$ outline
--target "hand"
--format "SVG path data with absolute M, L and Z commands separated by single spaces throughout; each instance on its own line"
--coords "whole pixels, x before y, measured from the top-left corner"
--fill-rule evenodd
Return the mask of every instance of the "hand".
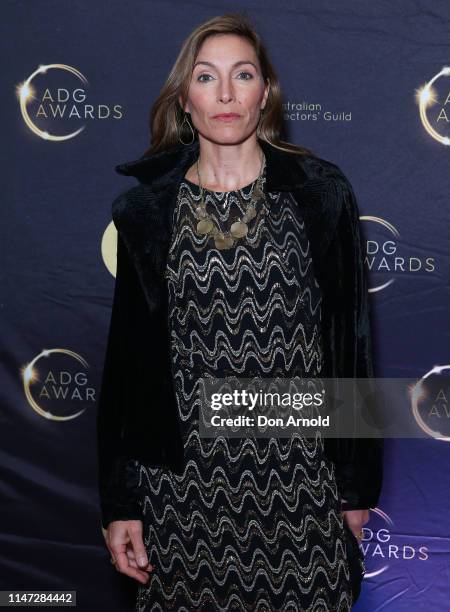
M 361 541 L 362 535 L 362 529 L 363 525 L 369 521 L 369 509 L 363 509 L 361 510 L 351 510 L 343 511 L 342 514 L 348 525 L 355 536 Z
M 116 561 L 115 566 L 118 571 L 135 579 L 145 585 L 149 579 L 149 574 L 155 567 L 149 563 L 142 536 L 143 526 L 141 520 L 120 520 L 109 523 L 107 530 L 102 529 L 108 549 L 112 556 Z

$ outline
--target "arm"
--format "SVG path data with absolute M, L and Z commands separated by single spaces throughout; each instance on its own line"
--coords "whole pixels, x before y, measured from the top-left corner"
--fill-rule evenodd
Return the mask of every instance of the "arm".
M 110 522 L 116 520 L 141 519 L 141 509 L 137 493 L 138 477 L 137 467 L 134 459 L 122 451 L 121 442 L 125 411 L 131 410 L 138 391 L 137 379 L 139 371 L 142 330 L 138 328 L 139 310 L 146 308 L 136 272 L 120 233 L 118 233 L 117 248 L 117 267 L 114 294 L 102 377 L 97 407 L 97 443 L 100 502 L 102 526 L 105 530 Z
M 335 186 L 338 198 L 342 204 L 338 225 L 325 259 L 326 280 L 328 288 L 326 301 L 324 305 L 324 324 L 328 339 L 326 350 L 330 351 L 327 357 L 337 377 L 348 378 L 370 378 L 374 377 L 369 298 L 357 201 L 351 185 L 343 173 L 339 170 Z M 342 499 L 342 510 L 366 509 L 375 507 L 378 501 L 381 489 L 383 469 L 383 438 L 325 439 L 336 466 L 336 476 Z

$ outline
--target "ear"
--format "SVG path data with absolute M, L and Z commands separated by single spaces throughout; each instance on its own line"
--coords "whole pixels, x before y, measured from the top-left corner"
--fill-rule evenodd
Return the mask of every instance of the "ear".
M 267 77 L 267 82 L 266 84 L 265 91 L 262 102 L 262 108 L 265 107 L 269 93 L 270 89 L 270 81 Z
M 183 103 L 182 101 L 181 94 L 178 99 L 179 104 L 182 110 L 184 110 L 184 112 L 188 113 L 190 112 L 188 102 L 186 102 L 183 109 Z

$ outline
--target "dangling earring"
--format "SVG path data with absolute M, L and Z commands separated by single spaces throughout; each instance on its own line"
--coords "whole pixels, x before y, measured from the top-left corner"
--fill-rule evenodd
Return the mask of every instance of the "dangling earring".
M 187 113 L 185 113 L 183 120 L 183 121 L 179 127 L 178 131 L 179 135 L 178 137 L 180 142 L 185 145 L 193 144 L 192 143 L 195 138 L 195 134 L 193 129 L 188 119 L 187 118 Z M 185 142 L 180 138 L 180 134 L 181 134 L 183 129 L 183 125 L 186 120 L 188 122 L 187 123 L 192 133 L 192 140 L 189 142 Z

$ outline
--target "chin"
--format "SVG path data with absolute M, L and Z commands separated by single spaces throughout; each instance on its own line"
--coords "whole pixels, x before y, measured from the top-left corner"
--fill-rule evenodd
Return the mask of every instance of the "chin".
M 224 130 L 219 130 L 221 132 L 207 135 L 201 135 L 206 139 L 216 144 L 225 145 L 236 145 L 240 144 L 252 136 L 253 132 L 247 133 L 242 133 L 242 131 L 237 132 L 229 130 L 229 133 L 224 133 Z

